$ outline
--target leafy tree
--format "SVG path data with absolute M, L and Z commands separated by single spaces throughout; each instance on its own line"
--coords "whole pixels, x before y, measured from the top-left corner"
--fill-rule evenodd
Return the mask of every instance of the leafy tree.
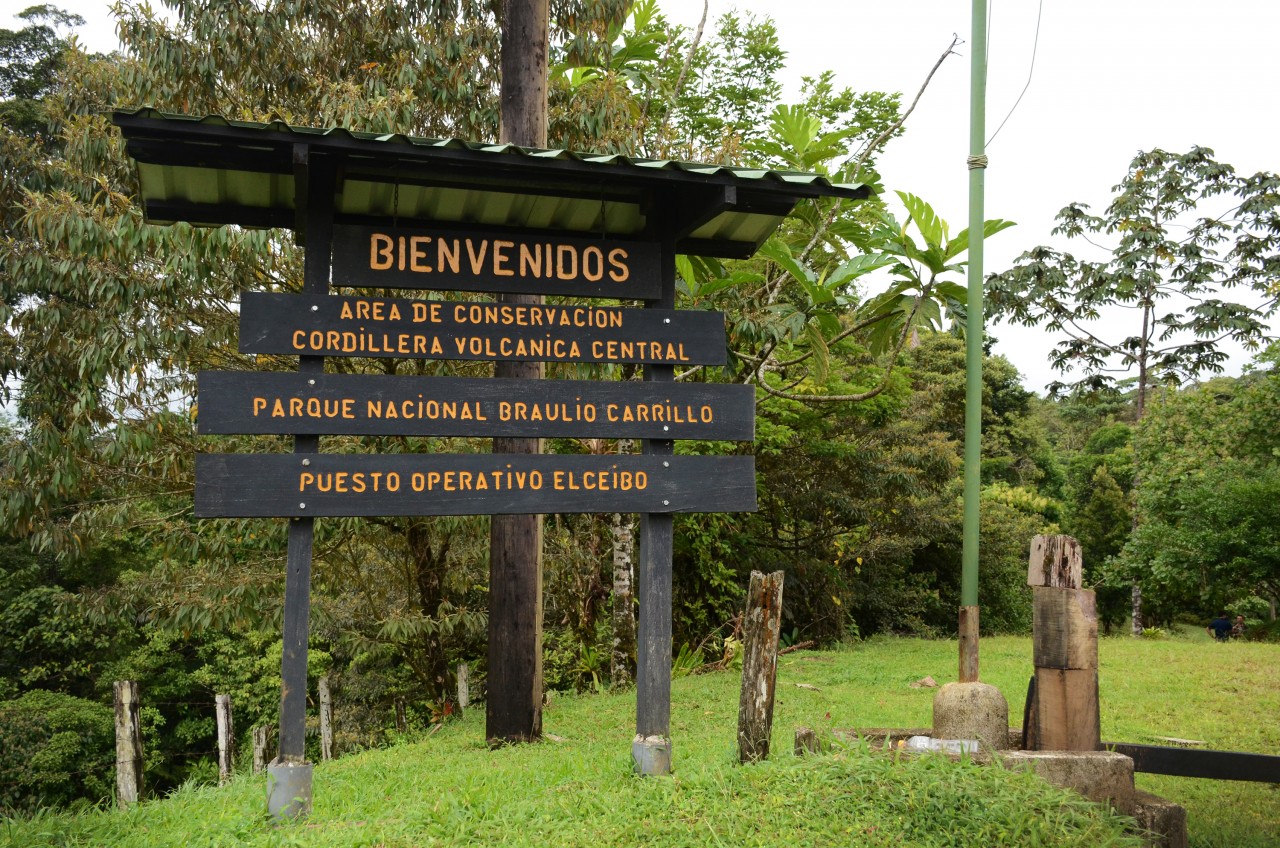
M 1137 418 L 1142 418 L 1151 388 L 1161 382 L 1191 380 L 1206 372 L 1219 372 L 1228 355 L 1219 344 L 1228 339 L 1256 348 L 1280 302 L 1273 282 L 1280 273 L 1280 177 L 1267 171 L 1243 178 L 1229 165 L 1216 161 L 1211 149 L 1196 147 L 1179 155 L 1157 149 L 1137 154 L 1102 216 L 1091 215 L 1086 204 L 1074 203 L 1060 210 L 1053 233 L 1094 243 L 1091 235 L 1114 237 L 1104 260 L 1088 260 L 1042 245 L 1022 255 L 1015 266 L 989 280 L 989 301 L 995 315 L 1030 326 L 1043 325 L 1066 336 L 1053 353 L 1054 367 L 1065 373 L 1081 371 L 1081 385 L 1096 389 L 1116 385 L 1115 373 L 1136 374 Z M 1110 339 L 1096 323 L 1104 311 L 1129 315 L 1125 331 Z M 1237 289 L 1250 290 L 1261 303 L 1250 305 L 1221 299 L 1223 294 Z
M 1186 609 L 1209 613 L 1255 594 L 1274 602 L 1280 595 L 1280 562 L 1275 513 L 1280 483 L 1280 444 L 1273 425 L 1280 412 L 1280 376 L 1275 369 L 1275 345 L 1260 359 L 1261 369 L 1238 379 L 1217 379 L 1203 386 L 1168 395 L 1153 407 L 1140 429 L 1138 457 L 1144 472 L 1138 485 L 1138 503 L 1144 519 L 1122 554 L 1120 567 L 1148 574 L 1164 617 Z
M 113 714 L 109 706 L 66 694 L 33 690 L 16 699 L 0 702 L 0 808 L 29 813 L 48 807 L 88 801 L 94 803 L 110 798 L 114 782 L 115 755 Z
M 61 61 L 61 53 L 67 45 L 67 38 L 58 31 L 84 25 L 83 17 L 65 12 L 50 4 L 32 5 L 15 16 L 28 24 L 20 30 L 0 29 L 0 122 L 22 134 L 33 137 L 39 135 L 44 123 L 40 102 L 53 90 Z
M 1099 611 L 1108 633 L 1117 620 L 1123 619 L 1125 603 L 1123 588 L 1107 583 L 1105 579 L 1108 561 L 1119 554 L 1128 540 L 1131 528 L 1131 515 L 1126 495 L 1108 470 L 1106 463 L 1099 462 L 1087 487 L 1077 492 L 1077 499 L 1070 526 L 1072 534 L 1080 541 L 1086 580 L 1098 590 Z
M 125 57 L 95 58 L 74 50 L 47 116 L 65 151 L 52 159 L 10 135 L 1 140 L 7 173 L 30 173 L 28 184 L 15 189 L 14 237 L 0 245 L 6 302 L 0 360 L 4 389 L 14 397 L 22 431 L 0 460 L 22 480 L 0 503 L 8 525 L 42 549 L 69 558 L 90 542 L 136 526 L 157 549 L 156 563 L 86 601 L 100 619 L 132 613 L 181 632 L 269 623 L 278 611 L 283 544 L 271 521 L 194 522 L 190 516 L 194 374 L 202 368 L 258 368 L 235 351 L 235 313 L 228 306 L 245 283 L 270 290 L 294 290 L 301 280 L 301 255 L 286 232 L 154 228 L 142 223 L 132 171 L 100 107 L 147 102 L 165 110 L 429 135 L 496 137 L 497 12 L 491 3 L 312 3 L 301 17 L 295 3 L 211 4 L 174 0 L 172 17 L 161 18 L 144 5 L 118 7 Z M 481 518 L 323 522 L 317 538 L 317 633 L 345 641 L 349 655 L 397 658 L 421 690 L 443 695 L 450 652 L 477 643 L 484 626 L 482 583 L 472 553 L 485 532 Z M 571 62 L 590 61 L 625 12 L 625 3 L 555 2 L 558 53 Z M 598 103 L 563 91 L 563 143 L 585 147 L 574 109 L 597 109 Z M 346 440 L 343 450 L 440 450 L 441 441 Z M 231 450 L 278 449 L 279 439 L 230 439 L 223 442 Z M 435 373 L 435 362 L 400 366 L 404 373 Z M 367 363 L 340 362 L 336 368 L 366 369 Z

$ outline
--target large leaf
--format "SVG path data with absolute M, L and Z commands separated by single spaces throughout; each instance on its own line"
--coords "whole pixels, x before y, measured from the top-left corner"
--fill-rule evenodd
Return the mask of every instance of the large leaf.
M 946 244 L 945 258 L 950 259 L 969 249 L 969 229 L 965 228 L 954 238 Z M 1015 222 L 1001 219 L 992 219 L 984 222 L 983 231 L 985 239 L 1003 230 L 1016 225 Z
M 928 246 L 941 248 L 947 241 L 947 224 L 935 212 L 929 204 L 917 196 L 899 191 L 897 193 L 903 204 Z
M 772 260 L 796 280 L 812 283 L 816 282 L 816 275 L 793 256 L 788 245 L 779 238 L 775 237 L 770 239 L 759 249 L 758 254 Z
M 895 262 L 892 256 L 881 254 L 861 254 L 848 260 L 833 270 L 826 280 L 826 285 L 833 288 L 847 283 L 870 272 L 890 265 Z

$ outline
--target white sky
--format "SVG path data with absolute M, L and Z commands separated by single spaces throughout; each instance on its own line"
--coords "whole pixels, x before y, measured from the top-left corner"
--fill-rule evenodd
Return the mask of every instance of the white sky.
M 986 248 L 987 271 L 1004 270 L 1021 252 L 1037 244 L 1056 243 L 1049 234 L 1057 211 L 1071 201 L 1087 202 L 1100 213 L 1136 151 L 1158 146 L 1175 152 L 1202 144 L 1243 173 L 1280 169 L 1276 130 L 1280 125 L 1280 4 L 1270 0 L 1220 0 L 1210 3 L 1173 0 L 1044 0 L 1033 76 L 1023 100 L 987 151 L 986 217 L 1013 219 L 1019 225 L 992 238 Z M 709 31 L 716 17 L 733 8 L 773 17 L 789 63 L 784 79 L 789 97 L 797 93 L 800 76 L 834 70 L 837 84 L 861 90 L 902 91 L 908 102 L 955 32 L 968 41 L 971 8 L 965 0 L 900 0 L 888 3 L 859 0 L 710 0 Z M 908 191 L 927 199 L 956 232 L 967 225 L 969 102 L 969 48 L 962 44 L 941 68 L 907 125 L 907 135 L 891 143 L 879 162 L 886 189 Z M 1040 3 L 1035 0 L 991 0 L 987 136 L 999 126 L 1028 80 Z M 1056 377 L 1046 362 L 1052 339 L 1043 331 L 998 325 L 998 348 L 1024 373 L 1027 387 L 1038 391 Z M 109 50 L 114 46 L 114 29 L 105 0 L 52 0 L 90 21 L 80 35 L 90 49 Z M 671 19 L 693 29 L 702 11 L 701 0 L 659 0 Z M 0 27 L 16 26 L 10 17 L 35 0 L 0 0 Z M 1232 374 L 1249 359 L 1243 353 L 1233 360 Z

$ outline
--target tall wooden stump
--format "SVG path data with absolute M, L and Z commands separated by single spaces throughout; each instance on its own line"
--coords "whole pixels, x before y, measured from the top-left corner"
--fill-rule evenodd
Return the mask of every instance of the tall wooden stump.
M 122 807 L 132 806 L 141 799 L 142 776 L 142 747 L 140 735 L 139 713 L 140 707 L 137 681 L 115 681 L 113 685 L 116 747 L 117 804 Z
M 775 692 L 778 643 L 781 629 L 784 574 L 780 571 L 767 575 L 753 571 L 743 621 L 743 670 L 739 709 L 738 738 L 739 761 L 744 762 L 768 759 Z
M 1035 678 L 1024 731 L 1028 749 L 1042 750 L 1091 751 L 1100 747 L 1100 721 L 1098 699 L 1098 658 L 1096 597 L 1093 590 L 1082 589 L 1082 560 L 1079 544 L 1070 536 L 1038 536 L 1033 540 L 1027 580 L 1033 591 L 1033 633 Z

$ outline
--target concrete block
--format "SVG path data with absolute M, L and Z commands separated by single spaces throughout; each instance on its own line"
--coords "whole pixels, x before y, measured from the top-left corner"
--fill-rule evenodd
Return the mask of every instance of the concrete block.
M 1188 848 L 1187 818 L 1185 809 L 1179 805 L 1154 795 L 1138 790 L 1135 794 L 1135 801 L 1133 814 L 1141 830 L 1145 831 L 1149 848 Z
M 1134 811 L 1135 797 L 1133 762 L 1131 758 L 1114 752 L 1102 751 L 1012 751 L 1003 753 L 998 757 L 1004 767 L 1011 770 L 1030 769 L 1051 784 L 1074 790 L 1090 800 L 1109 803 L 1120 812 L 1131 815 Z
M 976 682 L 952 682 L 941 687 L 935 696 L 933 706 L 933 727 L 931 736 L 942 739 L 977 739 L 982 751 L 1000 750 L 1007 747 L 1009 739 L 1008 705 L 1004 697 L 996 687 Z

